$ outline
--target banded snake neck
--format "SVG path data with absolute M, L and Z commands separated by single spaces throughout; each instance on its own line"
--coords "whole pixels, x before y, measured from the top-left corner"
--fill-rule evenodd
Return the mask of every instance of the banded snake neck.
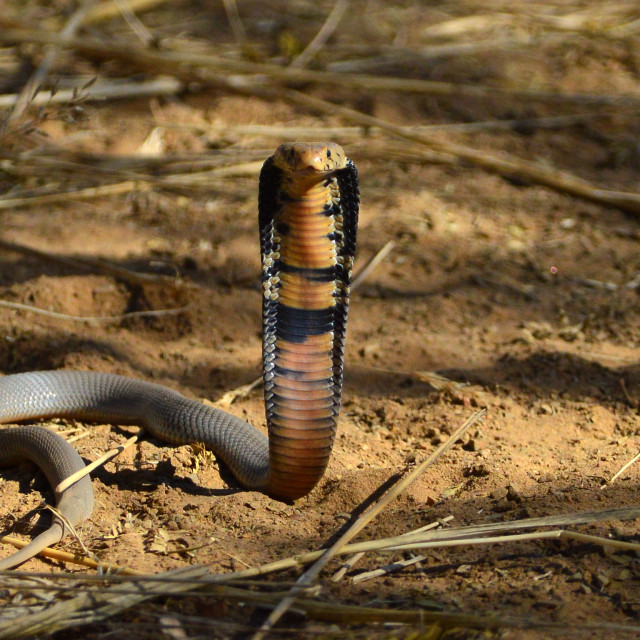
M 260 175 L 259 214 L 263 293 L 263 375 L 268 438 L 245 421 L 157 384 L 114 374 L 78 371 L 25 372 L 0 378 L 0 424 L 37 418 L 67 417 L 118 424 L 139 424 L 155 437 L 173 444 L 203 443 L 222 459 L 242 486 L 288 502 L 306 495 L 322 477 L 331 453 L 341 401 L 346 327 L 359 204 L 358 173 L 339 145 L 332 143 L 289 143 L 280 146 L 264 164 Z M 0 466 L 30 459 L 42 469 L 53 487 L 83 466 L 80 457 L 61 437 L 41 427 L 20 427 L 0 430 Z M 62 516 L 74 525 L 90 516 L 93 506 L 93 494 L 88 476 L 55 497 Z M 0 570 L 11 568 L 58 541 L 66 533 L 64 520 L 54 517 L 52 526 L 17 553 L 0 561 Z
M 359 198 L 357 170 L 338 144 L 295 144 L 283 144 L 264 165 L 260 177 L 259 220 L 263 266 L 263 375 L 271 467 L 270 490 L 275 495 L 297 498 L 309 492 L 323 475 L 333 446 L 341 400 L 344 350 L 351 275 L 355 248 Z

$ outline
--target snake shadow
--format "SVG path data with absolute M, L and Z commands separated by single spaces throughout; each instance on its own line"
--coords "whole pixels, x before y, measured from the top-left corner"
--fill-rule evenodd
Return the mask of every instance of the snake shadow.
M 166 459 L 157 464 L 153 469 L 148 468 L 129 469 L 121 468 L 116 472 L 109 472 L 102 467 L 92 473 L 90 477 L 99 479 L 104 485 L 117 487 L 122 490 L 133 491 L 142 496 L 152 495 L 161 484 L 191 496 L 222 497 L 246 491 L 240 487 L 231 473 L 225 468 L 220 468 L 220 474 L 224 481 L 231 486 L 227 489 L 211 489 L 198 485 L 193 479 L 177 476 L 175 467 Z M 52 513 L 46 505 L 55 505 L 53 490 L 49 485 L 44 475 L 35 464 L 26 461 L 20 465 L 0 468 L 0 476 L 6 481 L 18 481 L 18 491 L 20 495 L 38 492 L 43 498 L 43 503 L 31 509 L 26 513 L 17 518 L 11 514 L 5 517 L 8 522 L 0 532 L 0 536 L 18 533 L 34 537 L 49 527 L 52 519 Z
M 44 474 L 40 472 L 35 464 L 26 461 L 18 465 L 9 467 L 0 467 L 0 476 L 6 481 L 16 481 L 18 485 L 18 491 L 20 495 L 36 492 L 43 496 L 44 502 L 18 518 L 9 513 L 4 519 L 10 521 L 0 533 L 0 537 L 14 533 L 27 534 L 37 534 L 47 529 L 51 523 L 52 513 L 45 505 L 55 505 L 53 491 L 47 482 Z
M 146 462 L 138 463 L 135 468 L 128 468 L 120 465 L 116 471 L 112 472 L 102 467 L 91 473 L 91 477 L 97 479 L 106 486 L 113 486 L 121 490 L 131 491 L 141 495 L 150 495 L 162 485 L 190 496 L 202 496 L 207 497 L 231 495 L 248 491 L 238 483 L 233 475 L 221 461 L 218 471 L 223 481 L 229 486 L 224 489 L 207 488 L 197 483 L 193 478 L 177 475 L 177 469 L 170 460 L 162 460 L 152 467 Z M 148 441 L 159 446 L 167 446 L 164 442 L 148 437 Z

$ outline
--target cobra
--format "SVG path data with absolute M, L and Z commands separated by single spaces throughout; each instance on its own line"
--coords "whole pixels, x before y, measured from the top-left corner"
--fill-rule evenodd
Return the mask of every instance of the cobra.
M 308 494 L 324 474 L 332 449 L 341 402 L 346 328 L 359 205 L 358 173 L 355 166 L 336 143 L 289 143 L 281 145 L 262 167 L 259 190 L 259 225 L 262 261 L 263 380 L 268 437 L 245 421 L 160 385 L 128 377 L 96 372 L 58 371 L 20 373 L 0 378 L 0 423 L 8 423 L 37 418 L 68 417 L 111 424 L 139 424 L 154 436 L 171 444 L 203 443 L 222 459 L 244 488 L 260 491 L 280 500 L 291 501 Z M 38 464 L 53 487 L 85 465 L 68 442 L 41 426 L 0 429 L 0 464 L 9 465 L 27 458 Z M 93 492 L 87 476 L 56 496 L 57 509 L 73 525 L 87 518 L 93 511 Z M 0 562 L 0 570 L 18 565 L 65 536 L 65 521 L 54 516 L 52 525 L 21 550 Z

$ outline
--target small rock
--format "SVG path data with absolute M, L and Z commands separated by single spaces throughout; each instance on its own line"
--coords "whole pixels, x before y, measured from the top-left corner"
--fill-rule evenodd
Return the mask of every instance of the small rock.
M 379 358 L 381 350 L 380 343 L 370 343 L 365 345 L 361 348 L 359 352 L 362 357 L 368 357 Z
M 481 450 L 486 448 L 486 443 L 482 440 L 478 438 L 470 438 L 469 441 L 462 445 L 462 449 L 466 451 L 477 452 Z
M 472 466 L 468 467 L 463 470 L 463 477 L 487 477 L 490 473 L 489 468 L 484 464 L 477 464 Z
M 490 498 L 497 500 L 506 499 L 508 495 L 508 488 L 506 487 L 502 487 L 491 492 L 490 494 Z

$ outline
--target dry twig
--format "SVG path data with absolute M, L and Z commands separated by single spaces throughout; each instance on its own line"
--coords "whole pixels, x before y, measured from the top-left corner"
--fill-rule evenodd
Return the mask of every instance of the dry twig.
M 220 407 L 225 409 L 231 406 L 237 399 L 246 397 L 254 390 L 262 384 L 263 380 L 262 375 L 249 383 L 228 391 L 223 394 L 220 398 L 211 404 L 214 406 Z
M 305 67 L 324 45 L 334 32 L 347 9 L 349 4 L 349 0 L 337 0 L 333 8 L 322 27 L 316 35 L 303 51 L 293 60 L 289 66 L 295 68 L 300 68 Z
M 131 312 L 109 316 L 79 316 L 56 312 L 30 305 L 12 302 L 4 300 L 0 300 L 0 307 L 29 312 L 57 319 L 81 323 L 118 322 L 137 317 L 156 317 L 181 314 L 190 308 L 188 304 L 184 306 L 172 309 L 166 309 L 150 310 Z
M 87 465 L 82 469 L 68 477 L 57 485 L 54 489 L 55 495 L 60 495 L 61 493 L 97 468 L 102 466 L 115 457 L 119 455 L 125 450 L 140 440 L 142 429 L 141 432 L 133 436 L 120 445 L 108 451 L 99 458 Z
M 58 45 L 53 45 L 49 50 L 36 70 L 23 88 L 9 117 L 9 121 L 16 120 L 21 117 L 24 112 L 27 108 L 33 95 L 38 89 L 43 82 L 59 52 Z M 60 32 L 60 37 L 63 41 L 67 38 L 72 37 L 81 25 L 82 21 L 88 14 L 94 4 L 94 0 L 85 0 L 73 14 L 65 26 Z
M 357 583 L 368 580 L 395 572 L 418 563 L 426 559 L 426 556 L 418 555 L 406 560 L 395 561 L 384 566 L 378 569 L 359 574 L 351 579 L 353 583 Z
M 242 50 L 246 50 L 248 42 L 245 28 L 240 17 L 237 5 L 236 0 L 223 0 L 223 4 L 225 9 L 230 26 L 237 44 Z
M 640 452 L 630 460 L 621 467 L 611 478 L 608 482 L 601 486 L 601 489 L 604 489 L 615 482 L 628 468 L 637 462 L 640 458 Z
M 153 282 L 176 288 L 183 287 L 196 289 L 196 285 L 184 281 L 179 278 L 158 274 L 150 274 L 135 272 L 104 260 L 75 257 L 74 258 L 40 250 L 17 243 L 10 242 L 0 239 L 0 248 L 32 256 L 47 262 L 52 262 L 85 271 L 97 270 L 133 284 Z M 30 307 L 25 310 L 31 311 L 34 307 Z M 149 313 L 147 312 L 131 312 L 135 313 Z M 176 313 L 183 311 L 179 308 Z M 111 316 L 106 318 L 110 320 Z
M 168 95 L 173 95 L 183 91 L 184 85 L 179 81 L 170 77 L 163 77 L 150 80 L 137 81 L 101 79 L 85 89 L 81 88 L 87 83 L 86 79 L 74 86 L 74 88 L 42 91 L 33 96 L 29 104 L 33 106 L 38 106 L 60 104 L 67 104 L 77 101 L 80 89 L 82 102 L 112 100 L 147 96 Z M 11 95 L 0 95 L 0 109 L 10 107 L 16 103 L 17 96 Z
M 120 13 L 125 21 L 144 46 L 148 46 L 154 42 L 155 38 L 143 24 L 132 9 L 129 0 L 112 0 L 117 6 Z
M 20 207 L 27 206 L 37 206 L 79 199 L 91 199 L 128 193 L 135 190 L 140 190 L 144 185 L 130 181 L 106 185 L 74 190 L 66 190 L 54 193 L 24 197 L 0 198 L 0 210 L 14 210 Z
M 75 564 L 93 569 L 99 569 L 102 571 L 109 571 L 116 572 L 122 575 L 145 575 L 138 571 L 117 565 L 107 563 L 99 562 L 90 558 L 48 547 L 40 551 L 39 555 L 62 562 Z M 0 544 L 9 544 L 18 549 L 25 547 L 30 541 L 21 540 L 12 536 L 2 536 L 0 539 Z M 13 575 L 18 572 L 10 571 L 5 574 Z M 0 623 L 2 619 L 0 616 Z M 1 631 L 0 638 L 2 638 Z
M 338 582 L 343 579 L 347 572 L 351 571 L 352 568 L 365 556 L 364 552 L 354 554 L 354 555 L 346 561 L 345 561 L 341 567 L 334 575 L 331 579 L 334 582 Z
M 395 245 L 393 241 L 388 241 L 358 272 L 354 277 L 352 283 L 352 289 L 356 289 L 389 254 L 393 249 Z
M 104 0 L 94 5 L 82 21 L 82 26 L 86 26 L 103 22 L 109 20 L 122 14 L 120 4 L 111 0 Z M 150 10 L 167 2 L 167 0 L 127 0 L 128 10 L 133 13 L 139 13 Z

